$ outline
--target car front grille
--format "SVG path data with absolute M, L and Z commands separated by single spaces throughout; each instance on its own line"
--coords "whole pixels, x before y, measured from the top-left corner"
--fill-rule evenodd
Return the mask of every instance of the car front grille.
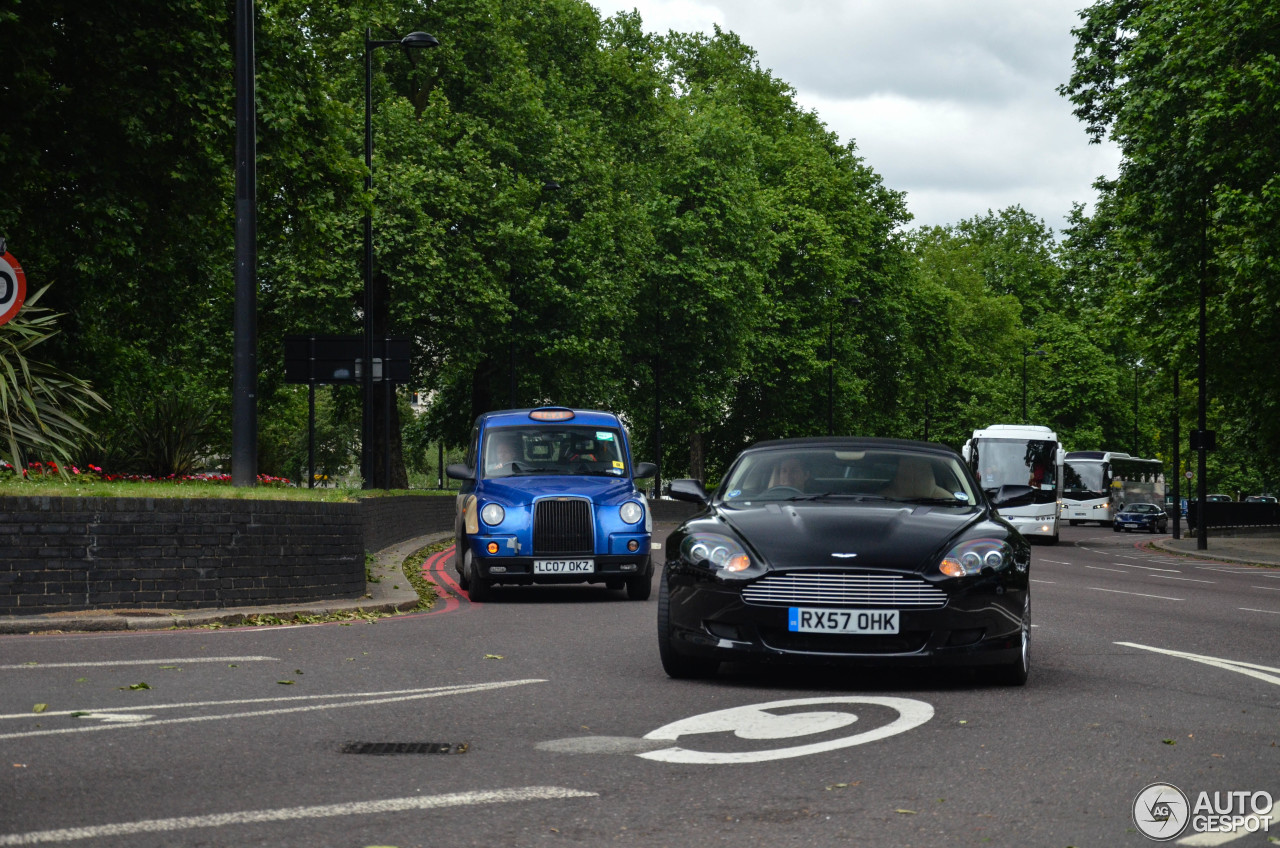
M 743 598 L 747 603 L 763 605 L 829 605 L 867 607 L 931 609 L 944 607 L 947 602 L 946 594 L 918 576 L 874 573 L 806 572 L 769 575 L 742 589 Z
M 536 502 L 533 527 L 533 551 L 535 555 L 594 554 L 594 532 L 591 503 L 582 498 L 548 498 Z

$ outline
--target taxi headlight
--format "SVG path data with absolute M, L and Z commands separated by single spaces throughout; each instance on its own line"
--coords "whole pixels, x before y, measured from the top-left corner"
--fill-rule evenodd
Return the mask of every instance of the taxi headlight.
M 622 521 L 628 524 L 635 524 L 642 520 L 644 516 L 644 508 L 637 502 L 633 501 L 629 501 L 620 506 L 620 517 Z
M 974 575 L 986 568 L 999 570 L 1013 563 L 1012 551 L 1005 542 L 995 539 L 979 539 L 963 542 L 955 546 L 939 563 L 939 570 L 945 575 L 951 577 L 961 577 Z
M 484 523 L 491 526 L 495 526 L 501 524 L 505 517 L 505 510 L 501 505 L 494 503 L 488 503 L 482 509 L 480 515 Z

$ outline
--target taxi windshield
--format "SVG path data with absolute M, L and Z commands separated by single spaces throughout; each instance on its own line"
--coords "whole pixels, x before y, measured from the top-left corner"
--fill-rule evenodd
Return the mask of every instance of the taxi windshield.
M 485 478 L 495 478 L 552 474 L 559 475 L 578 475 L 625 476 L 627 471 L 620 433 L 615 429 L 576 425 L 543 424 L 490 428 L 486 431 L 481 454 L 481 462 Z

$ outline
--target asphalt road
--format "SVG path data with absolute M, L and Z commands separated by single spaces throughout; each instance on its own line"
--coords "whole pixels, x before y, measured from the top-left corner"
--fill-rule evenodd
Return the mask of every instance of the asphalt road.
M 656 601 L 636 602 L 598 587 L 498 589 L 492 602 L 473 605 L 461 594 L 430 612 L 365 623 L 289 627 L 0 637 L 0 845 L 217 846 L 665 846 L 1118 846 L 1151 844 L 1132 820 L 1135 798 L 1149 783 L 1170 782 L 1196 803 L 1199 794 L 1256 805 L 1280 795 L 1280 570 L 1227 565 L 1145 551 L 1142 539 L 1095 528 L 1064 527 L 1062 545 L 1033 548 L 1033 668 L 1024 688 L 992 688 L 962 674 L 766 670 L 732 666 L 712 681 L 670 681 L 659 666 L 655 640 Z M 1280 841 L 1280 822 L 1267 833 L 1195 836 L 1188 827 L 1180 844 L 1268 845 Z

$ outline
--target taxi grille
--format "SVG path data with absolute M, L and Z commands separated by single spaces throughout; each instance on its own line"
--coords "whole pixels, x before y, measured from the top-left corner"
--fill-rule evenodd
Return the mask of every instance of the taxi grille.
M 587 500 L 574 498 L 539 500 L 535 505 L 533 532 L 533 553 L 538 554 L 594 554 L 594 531 L 591 504 Z
M 743 599 L 748 603 L 766 605 L 840 605 L 870 607 L 930 609 L 946 606 L 947 594 L 915 575 L 836 573 L 812 572 L 769 575 L 743 589 Z

